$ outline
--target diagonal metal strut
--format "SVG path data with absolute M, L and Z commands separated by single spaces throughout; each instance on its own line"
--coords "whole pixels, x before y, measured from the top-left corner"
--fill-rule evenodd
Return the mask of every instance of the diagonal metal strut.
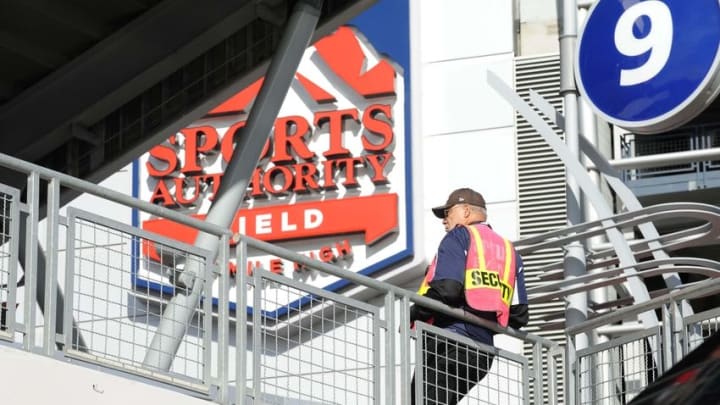
M 302 57 L 311 40 L 321 13 L 322 0 L 299 0 L 295 5 L 277 49 L 270 63 L 264 82 L 248 118 L 246 126 L 242 128 L 235 150 L 223 176 L 223 180 L 206 217 L 206 221 L 228 229 L 245 195 L 252 172 L 255 167 L 299 65 Z M 169 301 L 146 355 L 143 364 L 161 370 L 169 370 L 185 332 L 186 326 L 191 320 L 194 314 L 194 309 L 199 301 L 203 290 L 202 280 L 206 279 L 205 271 L 195 262 L 189 263 L 177 280 L 178 284 L 190 288 L 190 293 L 178 291 Z M 196 246 L 217 254 L 219 239 L 215 236 L 200 231 L 195 241 Z

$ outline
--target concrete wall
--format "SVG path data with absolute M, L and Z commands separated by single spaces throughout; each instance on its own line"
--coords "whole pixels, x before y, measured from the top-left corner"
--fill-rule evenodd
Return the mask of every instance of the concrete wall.
M 52 404 L 75 404 L 79 405 L 92 404 L 117 405 L 140 404 L 165 404 L 182 405 L 207 404 L 207 401 L 184 394 L 142 382 L 76 365 L 37 355 L 5 346 L 0 346 L 0 399 L 3 404 L 23 405 Z
M 486 82 L 486 72 L 491 71 L 512 85 L 514 74 L 513 23 L 513 3 L 506 0 L 475 1 L 471 0 L 418 2 L 420 34 L 418 50 L 420 66 L 415 71 L 421 87 L 414 101 L 419 104 L 420 114 L 419 137 L 422 143 L 422 195 L 416 196 L 422 203 L 425 234 L 423 238 L 425 249 L 430 260 L 444 234 L 442 223 L 432 214 L 431 207 L 443 204 L 452 190 L 461 187 L 470 187 L 482 193 L 488 204 L 488 220 L 495 230 L 513 241 L 518 235 L 518 216 L 514 110 Z

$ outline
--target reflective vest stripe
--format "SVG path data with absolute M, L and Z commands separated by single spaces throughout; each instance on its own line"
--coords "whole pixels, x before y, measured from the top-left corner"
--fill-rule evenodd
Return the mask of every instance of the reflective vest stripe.
M 418 290 L 417 294 L 425 296 L 430 287 L 429 283 L 431 282 L 434 277 L 434 274 L 436 265 L 437 257 L 435 257 L 428 268 L 424 278 Z
M 424 278 L 417 292 L 417 294 L 421 295 L 425 295 L 426 293 L 429 289 L 430 288 L 429 283 L 426 276 L 426 278 Z
M 472 232 L 476 246 L 478 259 L 478 263 L 479 269 L 483 270 L 487 270 L 485 259 L 484 250 L 481 237 L 479 232 L 477 228 L 473 226 L 466 227 Z
M 506 284 L 508 284 L 511 271 L 510 267 L 513 261 L 512 252 L 512 247 L 509 241 L 505 238 L 505 250 L 506 254 L 505 265 L 503 280 Z

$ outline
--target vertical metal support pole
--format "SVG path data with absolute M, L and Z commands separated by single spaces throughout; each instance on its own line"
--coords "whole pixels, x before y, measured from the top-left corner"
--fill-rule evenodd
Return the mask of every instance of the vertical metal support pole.
M 384 324 L 387 329 L 387 326 L 380 317 L 379 311 L 375 314 L 378 316 L 373 316 L 373 323 L 372 327 L 373 333 L 372 339 L 373 351 L 372 355 L 373 361 L 372 381 L 373 383 L 373 404 L 383 404 L 384 402 L 382 398 L 382 377 L 381 344 L 383 340 L 381 329 Z
M 421 391 L 421 386 L 422 381 L 421 376 L 416 375 L 415 384 L 416 389 L 414 393 L 410 393 L 410 383 L 411 379 L 410 364 L 410 335 L 409 326 L 410 328 L 409 311 L 410 305 L 408 296 L 403 296 L 400 301 L 400 314 L 399 318 L 400 340 L 400 404 L 405 405 L 409 404 L 411 395 L 416 396 L 416 403 L 419 403 L 420 397 L 415 394 Z M 420 342 L 416 341 L 415 343 L 417 348 L 416 353 L 420 353 Z M 416 364 L 421 364 L 421 359 L 416 356 Z
M 261 379 L 262 355 L 264 348 L 262 340 L 262 307 L 262 295 L 263 291 L 262 278 L 259 276 L 261 271 L 258 269 L 253 272 L 253 284 L 254 288 L 253 297 L 253 306 L 252 325 L 253 337 L 252 341 L 253 355 L 252 363 L 253 373 L 252 388 L 253 386 L 253 402 L 262 403 L 262 392 Z
M 37 238 L 38 234 L 39 199 L 40 178 L 38 173 L 33 171 L 29 176 L 27 182 L 27 204 L 29 212 L 24 225 L 27 231 L 25 233 L 25 259 L 23 265 L 25 277 L 24 298 L 24 317 L 25 331 L 23 343 L 24 350 L 33 351 L 35 346 L 35 339 L 36 311 L 35 307 L 36 301 L 38 250 Z
M 58 245 L 59 207 L 60 187 L 57 179 L 51 179 L 48 185 L 47 210 L 46 227 L 47 225 L 46 247 L 47 251 L 46 258 L 46 267 L 44 285 L 44 313 L 45 317 L 44 328 L 44 353 L 49 356 L 52 356 L 55 350 L 56 340 L 56 323 L 58 320 L 56 315 L 57 307 L 57 251 Z
M 558 383 L 557 378 L 557 371 L 559 364 L 563 364 L 564 368 L 568 366 L 562 363 L 562 351 L 555 348 L 550 348 L 548 351 L 548 399 L 550 404 L 555 404 L 559 402 L 557 396 Z M 557 361 L 557 357 L 560 357 L 560 362 Z
M 19 208 L 21 204 L 19 196 L 13 194 L 11 202 L 6 200 L 3 207 L 4 213 L 9 213 L 10 222 L 6 225 L 4 230 L 10 237 L 10 249 L 9 254 L 10 256 L 8 286 L 8 304 L 6 318 L 6 325 L 7 331 L 14 334 L 16 329 L 17 317 L 16 305 L 17 303 L 17 291 L 18 269 L 25 260 L 21 258 L 20 251 L 24 249 L 24 243 L 25 239 L 21 231 L 24 227 L 21 212 Z M 11 203 L 11 208 L 6 205 Z
M 272 59 L 262 87 L 248 118 L 246 126 L 242 128 L 234 153 L 225 171 L 223 180 L 206 217 L 206 221 L 228 229 L 245 195 L 250 177 L 259 157 L 305 51 L 310 42 L 321 13 L 322 0 L 298 0 L 294 8 L 275 54 Z M 183 325 L 192 317 L 192 309 L 199 299 L 199 292 L 192 289 L 189 294 L 177 294 L 170 300 L 143 363 L 164 370 L 168 370 L 180 344 L 184 331 Z M 219 241 L 217 236 L 200 231 L 194 245 L 216 253 Z M 178 283 L 190 287 L 201 270 L 191 263 L 179 277 Z
M 682 332 L 677 326 L 678 320 L 678 304 L 673 300 L 671 300 L 662 306 L 662 317 L 663 321 L 662 330 L 663 347 L 664 369 L 661 371 L 667 371 L 681 358 L 682 354 L 681 343 L 680 345 L 679 339 Z
M 565 124 L 565 141 L 570 152 L 577 160 L 581 160 L 579 141 L 578 92 L 575 85 L 573 64 L 577 35 L 577 0 L 558 0 L 558 9 L 561 74 L 560 93 L 564 102 Z M 564 274 L 566 279 L 575 278 L 586 274 L 585 259 L 585 250 L 580 242 L 574 242 L 566 246 L 564 265 Z M 581 201 L 581 191 L 577 181 L 568 170 L 567 203 L 567 218 L 570 226 L 579 224 L 583 222 L 583 211 Z M 587 319 L 587 292 L 568 295 L 566 303 L 566 326 L 578 325 Z M 575 336 L 573 350 L 568 350 L 568 360 L 571 364 L 575 364 L 575 350 L 587 347 L 589 343 L 588 335 L 584 333 Z M 569 386 L 566 392 L 573 393 L 574 389 Z M 568 382 L 574 382 L 576 379 L 569 379 Z M 576 374 L 580 370 L 575 369 Z
M 65 280 L 64 291 L 68 293 L 62 306 L 63 315 L 62 322 L 63 324 L 64 350 L 77 348 L 79 342 L 75 340 L 75 336 L 80 336 L 79 331 L 76 335 L 74 328 L 73 316 L 72 312 L 74 296 L 74 278 L 75 268 L 74 264 L 75 252 L 75 225 L 74 218 L 70 216 L 68 220 L 66 235 L 66 241 Z M 89 347 L 83 343 L 81 347 L 83 349 Z
M 683 311 L 684 303 L 690 303 L 685 300 L 681 301 L 678 305 L 673 299 L 671 302 L 673 310 L 671 314 L 673 346 L 673 366 L 683 358 L 683 350 L 682 348 L 684 344 L 683 331 L 686 329 L 683 324 L 683 319 L 685 315 Z
M 579 380 L 581 371 L 580 368 L 580 363 L 577 358 L 575 347 L 575 337 L 566 334 L 566 356 L 565 354 L 566 363 L 564 380 L 566 385 L 564 391 L 566 394 L 566 403 L 572 405 L 576 404 L 576 398 L 579 398 L 580 386 Z
M 213 372 L 212 351 L 213 307 L 213 295 L 212 291 L 214 275 L 211 271 L 204 271 L 202 279 L 197 279 L 195 289 L 199 284 L 202 288 L 202 298 L 198 303 L 201 307 L 194 316 L 198 316 L 198 330 L 202 331 L 203 351 L 203 382 L 209 384 L 212 379 Z M 204 267 L 207 269 L 214 269 L 215 265 L 208 260 Z M 186 325 L 192 327 L 192 317 Z
M 395 352 L 396 327 L 395 316 L 395 297 L 394 292 L 390 291 L 385 296 L 386 331 L 385 358 L 386 369 L 385 378 L 385 403 L 390 404 L 395 402 Z M 399 384 L 408 384 L 405 380 Z
M 219 280 L 218 291 L 218 358 L 217 373 L 220 384 L 219 398 L 219 402 L 224 403 L 229 402 L 228 394 L 229 372 L 229 366 L 228 362 L 229 356 L 229 273 L 228 269 L 229 255 L 229 239 L 227 235 L 224 235 L 221 240 L 220 249 L 218 257 Z M 212 278 L 208 278 L 208 283 L 212 284 Z M 212 312 L 205 315 L 212 318 Z M 207 301 L 211 301 L 210 296 Z
M 539 342 L 533 342 L 533 376 L 534 380 L 533 384 L 534 392 L 534 403 L 538 404 L 542 403 L 543 393 L 543 386 L 542 382 L 543 376 L 542 369 L 543 371 L 542 362 L 542 348 Z M 548 362 L 548 367 L 551 364 Z
M 247 245 L 245 241 L 241 240 L 236 247 L 237 262 L 236 285 L 236 354 L 236 404 L 244 404 L 246 400 L 247 390 L 246 379 L 247 381 L 247 335 L 248 331 L 247 326 L 247 294 L 248 290 L 247 277 Z

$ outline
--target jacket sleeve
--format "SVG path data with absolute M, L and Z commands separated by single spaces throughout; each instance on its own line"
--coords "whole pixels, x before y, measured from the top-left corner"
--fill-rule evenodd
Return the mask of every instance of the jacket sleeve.
M 463 285 L 455 280 L 448 279 L 444 279 L 430 282 L 430 287 L 424 296 L 441 302 L 452 307 L 461 307 L 464 303 L 464 296 Z M 426 321 L 436 316 L 435 311 L 416 304 L 411 307 L 410 314 L 411 323 L 417 320 Z
M 515 297 L 517 298 L 510 307 L 509 326 L 515 329 L 518 329 L 525 326 L 529 323 L 529 309 L 524 277 L 524 269 L 522 259 L 520 255 L 516 253 L 516 264 L 517 262 L 516 276 Z
M 464 287 L 464 276 L 466 256 L 465 249 L 468 243 L 469 237 L 468 231 L 463 227 L 457 227 L 446 234 L 439 246 L 434 279 L 429 283 L 429 289 L 424 296 L 441 302 L 451 307 L 461 307 L 465 304 Z M 411 321 L 419 320 L 426 321 L 436 315 L 432 310 L 415 305 L 411 309 Z

